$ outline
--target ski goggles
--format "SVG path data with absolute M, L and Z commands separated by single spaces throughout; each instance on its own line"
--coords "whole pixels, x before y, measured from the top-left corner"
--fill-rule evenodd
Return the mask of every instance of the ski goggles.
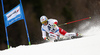
M 43 21 L 42 24 L 48 23 L 47 22 L 47 21 Z

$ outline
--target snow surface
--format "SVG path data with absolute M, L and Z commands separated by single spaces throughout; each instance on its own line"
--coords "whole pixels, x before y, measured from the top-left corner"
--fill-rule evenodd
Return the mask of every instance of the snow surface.
M 11 48 L 3 51 L 0 51 L 0 55 L 100 55 L 100 26 L 95 26 L 97 27 L 92 27 L 86 31 L 81 33 L 84 35 L 82 36 L 86 36 L 85 37 L 77 39 L 63 41 L 57 42 L 50 42 L 36 45 L 26 46 L 20 46 L 15 48 Z

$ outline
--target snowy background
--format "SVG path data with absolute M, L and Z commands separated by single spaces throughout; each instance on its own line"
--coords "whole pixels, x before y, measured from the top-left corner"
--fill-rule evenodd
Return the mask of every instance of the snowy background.
M 6 38 L 4 26 L 4 21 L 2 12 L 2 8 L 0 4 L 0 8 L 0 27 L 0 55 L 100 55 L 100 33 L 99 35 L 100 31 L 100 0 L 22 0 L 22 2 L 24 10 L 25 16 L 27 23 L 29 32 L 32 45 L 28 45 L 26 36 L 27 37 L 25 29 L 24 22 L 25 21 L 21 20 L 18 22 L 17 22 L 9 27 L 8 28 L 9 37 L 10 49 L 7 49 L 6 40 Z M 82 33 L 84 37 L 83 38 L 68 40 L 56 42 L 48 42 L 40 44 L 43 40 L 41 36 L 41 24 L 39 19 L 41 15 L 45 15 L 44 14 L 49 18 L 54 18 L 58 20 L 59 22 L 59 24 L 61 24 L 75 20 L 81 19 L 82 18 L 91 16 L 93 18 L 91 19 L 80 22 L 74 23 L 70 25 L 60 27 L 67 31 L 77 32 Z M 5 13 L 9 11 L 17 5 L 19 4 L 18 0 L 4 0 L 5 9 Z

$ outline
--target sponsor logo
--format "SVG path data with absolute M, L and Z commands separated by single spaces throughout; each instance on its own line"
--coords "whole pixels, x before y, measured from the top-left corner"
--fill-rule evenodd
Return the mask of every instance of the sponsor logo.
M 13 10 L 6 14 L 7 19 L 8 21 L 14 18 L 18 15 L 20 14 L 20 6 L 17 7 L 13 9 Z
M 15 11 L 6 18 L 12 17 L 11 16 L 19 11 L 19 9 Z

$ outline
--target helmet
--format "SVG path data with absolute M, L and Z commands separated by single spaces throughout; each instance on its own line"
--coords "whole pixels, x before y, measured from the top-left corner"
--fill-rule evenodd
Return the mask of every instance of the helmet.
M 41 16 L 40 18 L 40 22 L 43 24 L 47 22 L 48 20 L 49 19 L 45 16 Z

